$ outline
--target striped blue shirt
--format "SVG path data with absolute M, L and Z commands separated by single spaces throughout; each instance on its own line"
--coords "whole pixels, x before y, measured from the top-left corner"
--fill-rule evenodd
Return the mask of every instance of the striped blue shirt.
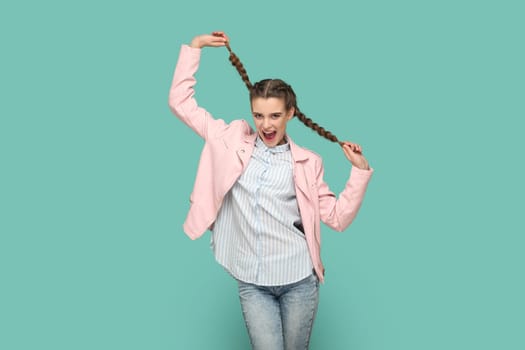
M 302 231 L 301 220 L 297 203 L 293 178 L 293 160 L 288 143 L 270 148 L 257 136 L 254 151 L 246 169 L 225 197 L 213 228 L 211 244 L 216 260 L 235 278 L 248 283 L 267 286 L 283 285 L 301 280 L 312 273 L 312 265 L 304 234 Z

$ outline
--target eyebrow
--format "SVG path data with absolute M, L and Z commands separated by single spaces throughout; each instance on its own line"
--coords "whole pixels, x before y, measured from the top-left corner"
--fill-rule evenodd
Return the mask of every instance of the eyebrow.
M 284 113 L 280 112 L 273 112 L 269 113 L 269 115 L 281 115 Z M 251 113 L 254 114 L 263 115 L 263 113 L 258 112 L 255 111 Z

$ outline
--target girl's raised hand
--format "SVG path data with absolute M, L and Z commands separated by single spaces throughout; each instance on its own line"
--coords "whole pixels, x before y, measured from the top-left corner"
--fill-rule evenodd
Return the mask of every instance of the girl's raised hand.
M 229 43 L 229 38 L 224 32 L 220 31 L 215 31 L 210 34 L 199 35 L 193 38 L 190 46 L 195 48 L 212 47 L 216 47 L 225 46 L 228 41 Z
M 342 147 L 346 157 L 352 164 L 352 165 L 361 169 L 370 170 L 368 162 L 362 153 L 362 149 L 360 145 L 353 143 L 344 141 Z

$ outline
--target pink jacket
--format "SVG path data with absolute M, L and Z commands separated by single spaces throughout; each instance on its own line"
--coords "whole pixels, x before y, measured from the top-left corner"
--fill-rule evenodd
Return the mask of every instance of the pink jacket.
M 173 113 L 206 141 L 201 155 L 193 191 L 190 197 L 190 208 L 183 226 L 185 233 L 192 239 L 196 239 L 203 235 L 213 224 L 216 218 L 224 197 L 245 169 L 254 148 L 256 134 L 245 120 L 236 120 L 228 124 L 220 119 L 215 119 L 205 110 L 198 105 L 194 97 L 195 74 L 199 66 L 201 50 L 182 45 L 169 96 L 169 105 Z M 320 220 L 336 231 L 344 231 L 354 219 L 360 207 L 373 170 L 363 170 L 352 166 L 350 177 L 338 199 L 323 180 L 324 170 L 320 156 L 297 145 L 288 137 L 291 152 L 294 163 L 294 175 L 296 195 L 307 244 L 314 268 L 321 281 L 324 281 L 324 269 L 320 256 L 321 233 L 320 228 Z

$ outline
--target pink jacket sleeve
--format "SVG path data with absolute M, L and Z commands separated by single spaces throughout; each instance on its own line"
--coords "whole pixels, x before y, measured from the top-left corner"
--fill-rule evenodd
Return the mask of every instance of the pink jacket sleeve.
M 369 182 L 373 173 L 373 169 L 365 170 L 352 166 L 350 176 L 342 192 L 340 193 L 338 199 L 323 180 L 324 169 L 321 163 L 318 169 L 316 180 L 319 199 L 319 208 L 320 218 L 326 225 L 339 232 L 343 231 L 349 226 L 356 216 L 362 203 Z
M 194 97 L 195 92 L 193 88 L 196 83 L 194 75 L 198 68 L 200 61 L 201 49 L 191 47 L 187 45 L 182 45 L 169 94 L 169 106 L 173 113 L 182 121 L 196 132 L 200 136 L 206 140 L 218 129 L 224 128 L 226 124 L 223 120 L 215 119 L 203 108 L 198 106 L 197 102 Z

